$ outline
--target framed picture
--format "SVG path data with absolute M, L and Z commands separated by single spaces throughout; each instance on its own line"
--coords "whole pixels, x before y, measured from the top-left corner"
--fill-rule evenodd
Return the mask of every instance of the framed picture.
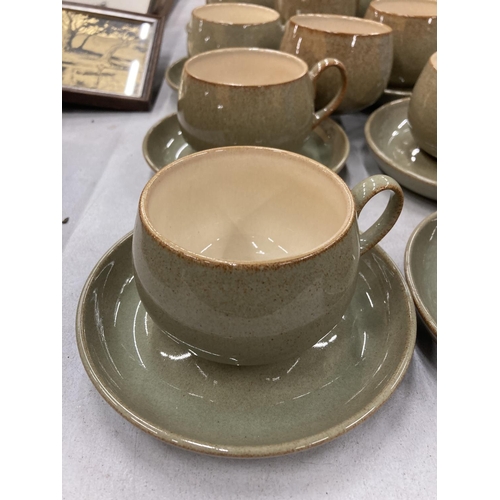
M 153 78 L 157 63 L 163 30 L 162 18 L 158 16 L 146 15 L 63 2 L 62 7 L 62 95 L 63 101 L 100 107 L 128 110 L 147 110 L 151 108 Z

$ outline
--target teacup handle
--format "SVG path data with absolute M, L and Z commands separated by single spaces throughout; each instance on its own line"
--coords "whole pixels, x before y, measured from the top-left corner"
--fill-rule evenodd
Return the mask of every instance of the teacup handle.
M 336 108 L 340 105 L 345 95 L 347 88 L 347 75 L 345 66 L 342 62 L 334 58 L 325 58 L 317 63 L 309 72 L 309 74 L 315 89 L 316 87 L 316 82 L 318 78 L 325 69 L 329 67 L 337 67 L 340 73 L 342 82 L 341 87 L 333 98 L 329 102 L 326 106 L 314 113 L 312 127 L 313 129 L 321 123 L 326 118 L 331 115 Z
M 369 200 L 382 191 L 387 190 L 391 190 L 394 194 L 390 199 L 383 213 L 373 225 L 367 230 L 360 234 L 360 251 L 361 255 L 375 246 L 390 230 L 394 225 L 398 218 L 403 208 L 404 198 L 403 192 L 400 186 L 395 180 L 388 176 L 384 175 L 374 175 L 357 184 L 351 191 L 355 202 L 357 215 L 359 216 L 360 212 Z

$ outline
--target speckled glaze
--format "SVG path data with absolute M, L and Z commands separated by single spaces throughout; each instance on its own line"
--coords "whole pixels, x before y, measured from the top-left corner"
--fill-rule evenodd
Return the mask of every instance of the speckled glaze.
M 274 8 L 280 13 L 283 22 L 285 22 L 295 15 L 300 14 L 307 14 L 311 13 L 316 14 L 332 14 L 350 16 L 355 16 L 356 14 L 357 4 L 358 0 L 275 0 L 275 4 Z
M 147 314 L 137 292 L 132 260 L 132 236 L 128 234 L 105 254 L 91 273 L 82 291 L 76 318 L 76 338 L 82 362 L 91 380 L 106 402 L 132 424 L 166 443 L 203 454 L 245 458 L 277 456 L 303 450 L 326 443 L 352 429 L 370 417 L 392 394 L 402 379 L 412 358 L 416 335 L 415 309 L 405 281 L 391 259 L 378 246 L 361 257 L 355 293 L 344 315 L 336 327 L 310 349 L 289 361 L 256 367 L 238 367 L 214 363 L 195 356 L 187 349 L 164 335 Z
M 188 55 L 193 56 L 211 50 L 233 47 L 259 47 L 273 49 L 278 49 L 280 44 L 283 33 L 279 13 L 272 9 L 256 5 L 242 3 L 218 4 L 199 6 L 192 11 L 191 19 L 187 29 Z
M 137 288 L 145 309 L 159 327 L 201 357 L 227 364 L 250 365 L 267 364 L 291 358 L 310 347 L 331 330 L 341 318 L 351 299 L 356 284 L 359 256 L 374 246 L 391 228 L 400 214 L 403 203 L 402 190 L 396 182 L 385 176 L 370 177 L 350 191 L 341 178 L 322 165 L 299 155 L 279 150 L 253 147 L 234 147 L 209 150 L 182 158 L 161 170 L 148 182 L 141 196 L 133 240 L 133 258 Z M 389 189 L 394 193 L 380 219 L 360 236 L 355 218 L 367 201 L 380 191 Z
M 437 340 L 437 211 L 424 219 L 413 231 L 409 239 L 406 247 L 404 265 L 405 274 L 411 294 L 421 318 L 434 339 Z
M 270 8 L 274 8 L 275 4 L 275 0 L 245 0 L 245 3 L 259 5 Z M 235 1 L 233 0 L 206 0 L 207 5 L 208 4 L 225 3 L 232 3 Z
M 181 132 L 176 113 L 162 119 L 150 128 L 144 138 L 142 147 L 144 158 L 153 171 L 157 172 L 177 159 L 196 152 L 187 142 Z M 329 119 L 323 121 L 319 126 L 315 128 L 304 142 L 298 153 L 321 163 L 334 172 L 339 173 L 344 167 L 350 151 L 350 144 L 347 135 L 341 126 L 333 120 Z
M 389 86 L 398 88 L 413 87 L 424 67 L 433 53 L 437 51 L 437 3 L 425 0 L 374 0 L 368 7 L 364 18 L 381 22 L 393 28 L 394 44 L 394 57 Z
M 365 137 L 371 152 L 382 171 L 395 179 L 403 186 L 421 195 L 434 200 L 437 200 L 437 162 L 436 158 L 422 151 L 416 143 L 408 124 L 408 110 L 410 98 L 405 98 L 383 105 L 371 114 L 365 125 Z
M 415 85 L 410 100 L 408 112 L 408 123 L 415 139 L 420 148 L 437 158 L 437 52 L 430 57 Z
M 287 24 L 279 50 L 299 56 L 311 67 L 318 60 L 327 57 L 334 57 L 342 61 L 346 68 L 348 82 L 346 95 L 334 114 L 352 113 L 361 110 L 375 103 L 383 93 L 388 83 L 391 72 L 393 56 L 393 44 L 391 28 L 383 24 L 354 17 L 320 14 L 294 15 Z M 326 70 L 317 81 L 316 92 L 316 107 L 323 107 L 342 85 L 337 71 Z
M 206 52 L 189 59 L 184 66 L 178 100 L 178 119 L 183 135 L 190 145 L 199 150 L 217 147 L 239 145 L 254 145 L 298 151 L 313 129 L 332 113 L 342 101 L 347 85 L 345 68 L 341 62 L 331 58 L 322 60 L 308 72 L 308 66 L 298 57 L 274 50 L 251 48 L 233 48 Z M 341 73 L 344 84 L 324 109 L 314 112 L 314 82 L 325 69 L 333 66 Z

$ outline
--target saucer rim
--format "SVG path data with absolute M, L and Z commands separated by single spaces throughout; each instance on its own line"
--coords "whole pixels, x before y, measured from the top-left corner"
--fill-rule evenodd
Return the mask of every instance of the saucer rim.
M 165 73 L 165 79 L 168 85 L 174 90 L 178 91 L 180 87 L 180 86 L 173 82 L 170 76 L 170 73 L 174 67 L 175 66 L 181 63 L 186 64 L 184 63 L 188 60 L 188 56 L 185 56 L 179 59 L 178 59 L 169 65 Z
M 85 281 L 77 306 L 75 329 L 77 346 L 80 358 L 88 377 L 101 396 L 111 407 L 131 424 L 159 440 L 182 449 L 206 455 L 233 458 L 263 458 L 276 457 L 307 450 L 329 442 L 353 429 L 370 417 L 388 401 L 403 379 L 412 360 L 416 342 L 417 327 L 415 306 L 407 283 L 398 267 L 386 252 L 379 246 L 374 247 L 370 252 L 376 252 L 394 272 L 402 287 L 402 292 L 406 298 L 408 327 L 406 331 L 406 340 L 402 356 L 392 374 L 385 382 L 383 390 L 367 404 L 353 414 L 351 418 L 322 431 L 299 439 L 264 445 L 224 445 L 226 452 L 219 451 L 213 444 L 197 440 L 193 443 L 188 436 L 178 434 L 156 426 L 138 415 L 114 394 L 98 376 L 98 371 L 92 361 L 87 343 L 85 342 L 86 334 L 84 322 L 84 309 L 89 299 L 91 285 L 110 256 L 133 237 L 133 230 L 126 234 L 111 246 L 98 261 Z M 158 432 L 152 432 L 154 427 Z
M 325 164 L 318 160 L 315 160 L 333 172 L 338 174 L 344 169 L 351 150 L 350 142 L 346 132 L 333 118 L 329 117 L 316 126 L 315 129 L 311 130 L 311 135 L 316 130 L 328 126 L 341 136 L 345 145 L 343 155 L 334 167 Z M 148 149 L 148 141 L 153 132 L 163 123 L 177 117 L 177 113 L 174 112 L 159 120 L 151 126 L 144 137 L 142 144 L 142 150 L 143 156 L 150 168 L 156 173 L 163 169 L 167 164 L 159 168 L 157 166 L 150 157 Z M 331 123 L 328 123 L 328 119 Z
M 381 162 L 398 172 L 403 177 L 419 183 L 430 189 L 437 189 L 437 179 L 434 181 L 421 175 L 411 172 L 401 166 L 391 158 L 388 157 L 375 141 L 371 133 L 373 123 L 380 113 L 391 107 L 401 107 L 408 103 L 409 106 L 410 97 L 407 97 L 389 102 L 381 106 L 371 114 L 365 124 L 364 131 L 365 138 L 368 145 L 373 154 L 378 158 L 377 162 L 381 170 L 388 175 L 392 174 L 386 171 L 380 164 Z M 437 191 L 436 195 L 425 194 L 407 186 L 405 182 L 397 181 L 409 190 L 427 198 L 432 199 L 437 201 Z M 435 160 L 437 169 L 437 159 L 433 159 Z M 432 160 L 432 156 L 428 155 Z
M 422 299 L 414 278 L 414 274 L 411 265 L 411 256 L 414 250 L 414 246 L 417 238 L 429 223 L 430 224 L 435 218 L 437 226 L 437 211 L 424 218 L 415 228 L 412 232 L 406 246 L 404 258 L 404 268 L 406 280 L 412 297 L 418 312 L 427 327 L 433 338 L 437 343 L 437 321 L 432 315 Z
M 407 89 L 403 88 L 393 87 L 387 87 L 383 92 L 385 95 L 393 97 L 408 98 L 412 95 L 413 87 Z

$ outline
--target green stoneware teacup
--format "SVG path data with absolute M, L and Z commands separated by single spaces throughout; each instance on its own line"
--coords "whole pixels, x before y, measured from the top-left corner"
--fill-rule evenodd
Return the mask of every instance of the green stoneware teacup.
M 394 54 L 392 71 L 389 83 L 389 87 L 409 88 L 413 87 L 418 77 L 432 54 L 437 51 L 437 2 L 425 0 L 375 0 L 370 3 L 364 17 L 389 25 L 393 29 L 394 45 Z
M 411 96 L 408 111 L 408 121 L 413 137 L 420 148 L 431 155 L 437 158 L 437 52 L 430 57 L 428 62 L 424 68 L 415 85 Z
M 358 0 L 275 0 L 275 4 L 274 8 L 280 13 L 282 21 L 285 22 L 293 16 L 295 15 L 312 13 L 321 14 L 332 14 L 350 16 L 355 16 L 356 14 L 358 4 Z
M 267 364 L 294 357 L 311 347 L 331 331 L 341 319 L 353 295 L 356 285 L 360 255 L 371 249 L 393 226 L 403 207 L 403 194 L 399 185 L 390 177 L 378 175 L 366 179 L 351 191 L 341 178 L 323 165 L 304 156 L 282 150 L 249 146 L 210 149 L 183 157 L 160 170 L 146 185 L 141 195 L 133 238 L 133 260 L 137 290 L 147 313 L 160 329 L 201 357 L 227 364 L 248 365 Z M 356 219 L 365 205 L 375 194 L 389 189 L 393 194 L 380 218 L 365 232 L 360 235 Z
M 184 65 L 178 97 L 178 121 L 184 137 L 191 146 L 198 150 L 216 147 L 239 145 L 254 145 L 298 151 L 310 132 L 333 112 L 340 105 L 346 90 L 346 73 L 344 65 L 336 59 L 330 58 L 321 60 L 309 71 L 306 63 L 296 56 L 273 50 L 253 48 L 232 48 L 206 52 L 190 58 Z M 340 71 L 343 84 L 325 107 L 315 113 L 314 102 L 315 94 L 314 85 L 320 74 L 327 68 L 333 66 Z
M 187 27 L 188 55 L 193 56 L 211 50 L 233 47 L 258 47 L 274 49 L 278 49 L 282 38 L 283 32 L 278 11 L 261 6 L 243 3 L 219 3 L 199 6 L 192 11 L 190 22 Z
M 345 65 L 348 82 L 346 95 L 334 113 L 338 114 L 356 112 L 374 104 L 380 97 L 387 86 L 391 72 L 393 56 L 393 45 L 392 28 L 381 23 L 355 17 L 321 14 L 306 14 L 291 17 L 287 24 L 281 44 L 280 50 L 296 55 L 301 58 L 311 67 L 318 60 L 327 57 L 335 57 Z M 339 89 L 341 82 L 338 73 L 327 69 L 318 79 L 316 89 L 316 107 L 323 107 Z

